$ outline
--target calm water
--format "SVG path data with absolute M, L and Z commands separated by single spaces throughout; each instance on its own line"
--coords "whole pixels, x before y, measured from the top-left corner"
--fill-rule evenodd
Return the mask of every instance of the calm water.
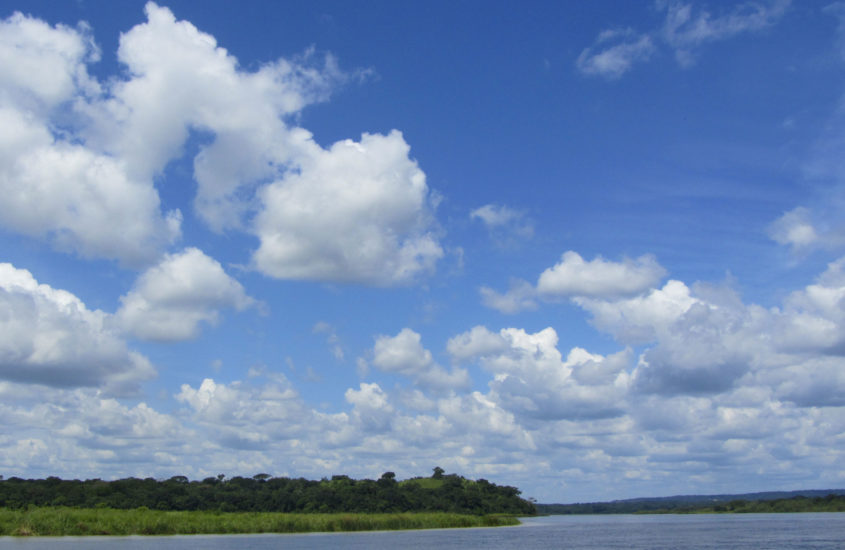
M 0 550 L 13 549 L 35 550 L 48 549 L 68 550 L 117 548 L 135 550 L 152 550 L 291 549 L 432 549 L 443 550 L 475 548 L 527 550 L 557 548 L 568 549 L 683 550 L 727 549 L 747 550 L 786 549 L 830 550 L 845 548 L 845 513 L 820 514 L 675 515 L 613 516 L 557 516 L 525 519 L 520 527 L 336 534 L 217 536 L 50 538 L 16 539 L 0 537 Z

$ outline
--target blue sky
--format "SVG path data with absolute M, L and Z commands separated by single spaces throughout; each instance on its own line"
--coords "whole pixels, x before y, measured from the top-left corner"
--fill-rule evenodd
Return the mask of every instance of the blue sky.
M 361 477 L 427 475 L 433 467 L 519 487 L 542 502 L 568 502 L 659 495 L 841 487 L 845 429 L 845 156 L 845 3 L 805 2 L 504 3 L 192 2 L 0 2 L 0 413 L 0 475 L 102 478 L 273 474 L 317 478 L 341 473 Z

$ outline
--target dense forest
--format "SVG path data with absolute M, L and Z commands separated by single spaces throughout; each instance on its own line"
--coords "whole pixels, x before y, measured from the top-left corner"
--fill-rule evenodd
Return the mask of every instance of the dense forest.
M 470 480 L 454 474 L 446 474 L 438 466 L 431 477 L 398 481 L 393 472 L 386 472 L 377 480 L 357 480 L 341 474 L 317 481 L 298 478 L 272 477 L 268 474 L 227 478 L 221 475 L 194 482 L 183 476 L 175 476 L 165 480 L 130 478 L 108 481 L 97 479 L 81 480 L 65 480 L 55 477 L 44 479 L 0 478 L 0 508 L 19 509 L 31 506 L 46 507 L 103 508 L 125 509 L 146 508 L 153 510 L 188 511 L 320 513 L 347 512 L 372 513 L 397 512 L 448 512 L 466 514 L 502 514 L 529 515 L 537 513 L 534 504 L 520 497 L 520 491 L 515 487 L 499 486 L 484 479 Z
M 567 504 L 537 504 L 537 511 L 542 514 L 621 514 L 644 513 L 746 513 L 845 512 L 845 496 L 840 489 L 826 494 L 821 491 L 806 491 L 810 494 L 796 494 L 778 497 L 770 496 L 737 495 L 671 497 L 647 499 L 636 499 L 606 502 Z

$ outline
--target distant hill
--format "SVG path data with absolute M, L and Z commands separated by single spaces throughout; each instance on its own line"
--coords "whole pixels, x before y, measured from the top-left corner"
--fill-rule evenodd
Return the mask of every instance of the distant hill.
M 535 504 L 539 514 L 617 514 L 682 511 L 687 512 L 712 508 L 716 511 L 737 511 L 720 505 L 766 501 L 775 501 L 799 499 L 823 499 L 829 495 L 845 496 L 845 489 L 828 489 L 820 490 L 775 491 L 737 494 L 695 495 L 680 495 L 664 497 L 649 497 L 600 502 L 561 504 Z

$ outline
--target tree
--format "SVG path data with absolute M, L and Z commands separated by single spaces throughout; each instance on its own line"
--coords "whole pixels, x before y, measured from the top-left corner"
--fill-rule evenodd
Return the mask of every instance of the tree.
M 433 470 L 433 474 L 432 478 L 437 479 L 442 479 L 444 472 L 445 474 L 445 470 L 438 466 L 436 466 Z

